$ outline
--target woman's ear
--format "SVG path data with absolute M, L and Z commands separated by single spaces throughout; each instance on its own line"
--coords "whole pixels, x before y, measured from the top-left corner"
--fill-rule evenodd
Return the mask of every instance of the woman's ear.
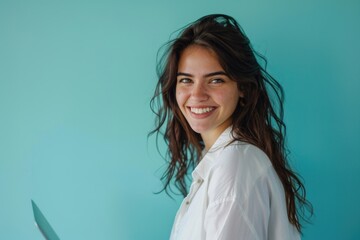
M 244 98 L 244 92 L 241 90 L 239 90 L 239 98 Z
M 239 102 L 240 106 L 245 106 L 245 92 L 244 88 L 245 90 L 244 86 L 241 85 L 239 88 L 238 92 L 239 98 Z

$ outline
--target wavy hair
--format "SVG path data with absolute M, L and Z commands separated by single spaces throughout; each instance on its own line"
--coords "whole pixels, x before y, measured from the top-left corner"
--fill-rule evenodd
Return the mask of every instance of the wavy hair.
M 302 225 L 300 219 L 307 221 L 306 210 L 312 215 L 313 211 L 312 206 L 306 199 L 306 190 L 300 178 L 290 167 L 287 160 L 287 152 L 285 146 L 286 125 L 283 121 L 283 110 L 284 94 L 282 86 L 266 71 L 266 58 L 254 51 L 248 38 L 235 19 L 229 16 L 221 14 L 214 14 L 205 16 L 188 25 L 180 32 L 179 36 L 166 44 L 167 49 L 158 62 L 157 71 L 159 79 L 153 96 L 150 103 L 151 110 L 156 114 L 155 129 L 149 133 L 149 136 L 156 133 L 156 140 L 162 134 L 168 149 L 166 158 L 168 162 L 166 170 L 160 179 L 164 182 L 164 190 L 169 194 L 172 182 L 185 197 L 187 193 L 187 186 L 186 181 L 189 171 L 194 168 L 199 161 L 204 144 L 199 134 L 193 131 L 182 114 L 177 104 L 175 94 L 178 65 L 181 53 L 190 45 L 198 45 L 212 50 L 217 56 L 220 64 L 231 79 L 237 82 L 238 89 L 244 93 L 244 97 L 240 98 L 232 117 L 232 132 L 235 139 L 255 145 L 267 154 L 284 188 L 289 221 L 301 232 Z M 259 64 L 258 60 L 264 61 L 264 68 Z

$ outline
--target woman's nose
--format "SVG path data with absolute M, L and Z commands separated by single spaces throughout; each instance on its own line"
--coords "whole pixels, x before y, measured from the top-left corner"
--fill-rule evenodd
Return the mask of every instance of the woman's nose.
M 200 101 L 207 100 L 208 98 L 208 96 L 206 88 L 203 84 L 199 83 L 195 83 L 197 84 L 194 84 L 191 95 L 194 100 Z

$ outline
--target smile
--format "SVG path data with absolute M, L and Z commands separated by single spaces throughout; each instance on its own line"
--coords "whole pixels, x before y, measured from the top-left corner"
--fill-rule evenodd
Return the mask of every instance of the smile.
M 210 112 L 214 110 L 216 108 L 212 107 L 200 108 L 190 107 L 190 111 L 193 113 L 198 114 L 202 114 Z

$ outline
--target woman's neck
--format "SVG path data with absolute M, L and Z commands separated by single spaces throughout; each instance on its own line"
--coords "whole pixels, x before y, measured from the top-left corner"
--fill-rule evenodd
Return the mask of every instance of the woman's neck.
M 202 139 L 205 145 L 205 150 L 208 151 L 213 145 L 219 137 L 225 130 L 226 129 L 231 125 L 229 124 L 224 124 L 211 131 L 209 131 L 202 133 L 201 134 Z

